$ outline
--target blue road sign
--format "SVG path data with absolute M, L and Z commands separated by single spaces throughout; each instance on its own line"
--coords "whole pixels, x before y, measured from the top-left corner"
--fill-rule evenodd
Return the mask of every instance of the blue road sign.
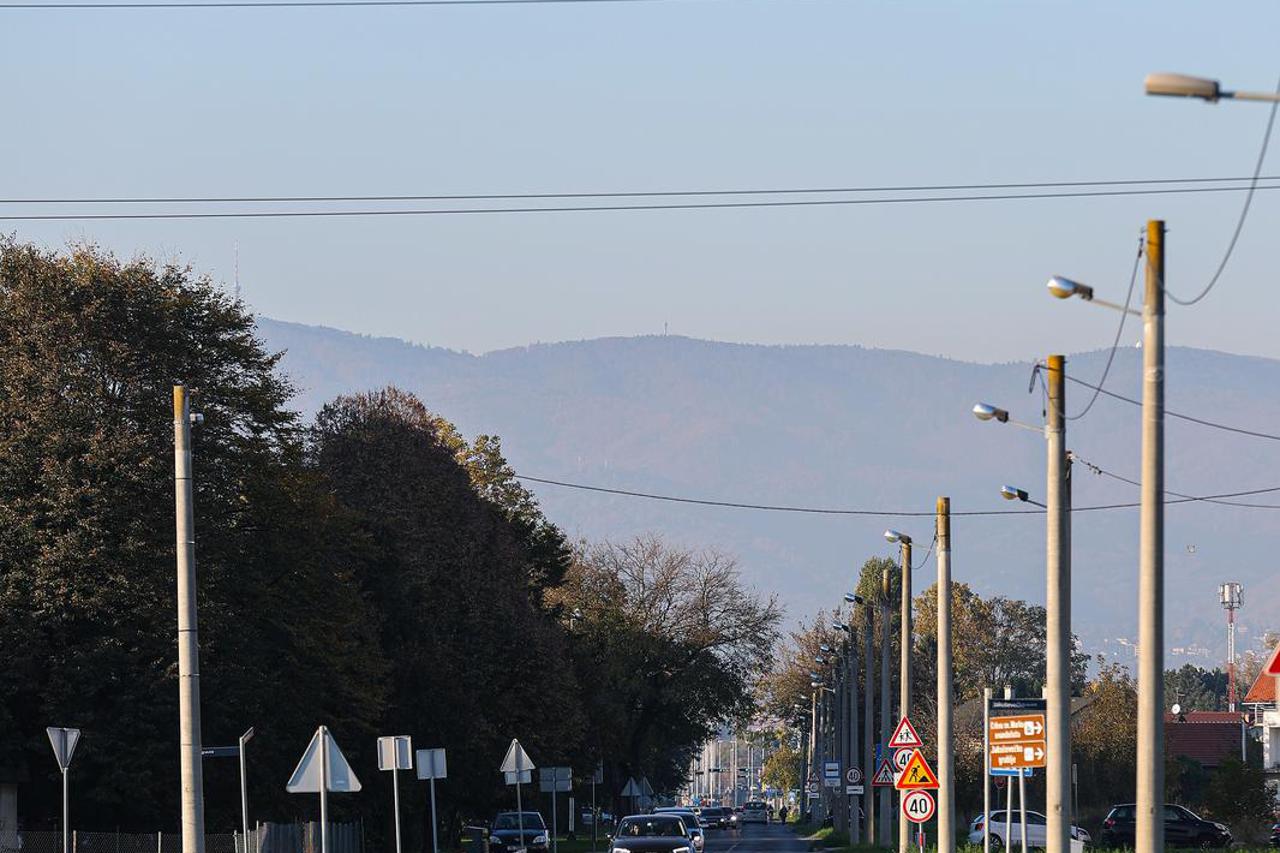
M 1018 769 L 996 769 L 994 768 L 990 770 L 990 776 L 996 776 L 1017 777 L 1019 773 Z M 1033 776 L 1033 772 L 1032 768 L 1022 768 L 1022 776 L 1029 778 Z

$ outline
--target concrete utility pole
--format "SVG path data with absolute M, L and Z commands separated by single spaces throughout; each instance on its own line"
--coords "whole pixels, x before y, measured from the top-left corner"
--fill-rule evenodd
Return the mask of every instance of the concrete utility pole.
M 900 534 L 900 580 L 900 664 L 899 668 L 900 688 L 899 717 L 906 717 L 910 716 L 912 701 L 911 668 L 912 636 L 911 603 L 911 565 L 912 543 L 910 538 Z M 909 853 L 911 834 L 911 826 L 905 814 L 899 809 L 899 826 L 898 847 L 899 853 Z
M 820 688 L 814 687 L 811 693 L 811 722 L 809 760 L 809 775 L 817 778 L 818 746 L 818 698 Z M 810 810 L 810 803 L 813 804 L 813 817 L 817 819 L 817 814 L 820 809 L 820 790 L 818 799 L 809 800 L 808 779 L 805 779 L 805 811 Z
M 1165 278 L 1164 221 L 1151 219 L 1147 226 L 1145 299 L 1143 309 L 1143 354 L 1142 457 L 1141 473 L 1137 755 L 1135 853 L 1162 853 L 1164 848 L 1163 821 L 1164 776 L 1163 687 L 1163 605 L 1164 593 L 1163 560 L 1164 531 L 1163 506 L 1164 476 L 1163 439 L 1164 405 L 1164 284 Z
M 177 587 L 178 655 L 180 730 L 181 825 L 183 853 L 204 853 L 205 846 L 200 709 L 198 638 L 194 537 L 191 434 L 192 417 L 185 385 L 177 384 L 173 389 Z
M 1047 457 L 1046 518 L 1047 591 L 1046 596 L 1046 749 L 1046 853 L 1070 853 L 1070 833 L 1071 819 L 1070 796 L 1071 741 L 1070 724 L 1071 592 L 1070 490 L 1071 462 L 1065 443 L 1066 421 L 1065 358 L 1058 353 L 1047 357 L 1046 381 L 1048 393 L 1046 436 Z
M 873 652 L 873 616 L 875 608 L 869 601 L 863 609 L 865 620 L 863 636 L 866 670 L 864 682 L 864 712 L 863 747 L 864 797 L 866 817 L 866 837 L 869 844 L 874 843 L 876 836 L 876 822 L 874 792 L 871 781 L 875 773 L 874 704 L 875 662 Z
M 849 620 L 850 630 L 847 643 L 848 657 L 847 675 L 848 689 L 847 700 L 849 715 L 846 743 L 846 761 L 842 769 L 847 774 L 849 769 L 857 764 L 859 719 L 858 698 L 858 677 L 859 673 L 858 644 L 854 618 L 855 604 L 851 604 Z M 849 804 L 849 837 L 851 845 L 857 846 L 860 842 L 860 796 L 845 797 L 845 801 Z M 848 780 L 847 775 L 841 784 L 847 784 Z
M 949 497 L 938 497 L 937 502 L 936 535 L 937 539 L 937 661 L 936 687 L 937 703 L 937 752 L 939 785 L 937 807 L 937 853 L 955 853 L 954 799 L 953 688 L 951 550 Z
M 882 571 L 880 605 L 881 622 L 880 627 L 881 655 L 880 710 L 880 744 L 883 751 L 890 737 L 890 621 L 890 603 L 891 586 L 887 564 Z M 889 847 L 892 842 L 891 806 L 890 791 L 888 787 L 879 787 L 879 835 L 878 842 L 881 847 Z

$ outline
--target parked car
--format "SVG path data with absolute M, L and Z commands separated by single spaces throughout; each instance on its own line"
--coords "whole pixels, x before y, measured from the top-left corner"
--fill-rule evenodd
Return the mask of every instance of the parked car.
M 1280 847 L 1280 823 L 1277 823 L 1272 826 L 1269 842 L 1271 847 Z
M 650 815 L 634 815 L 621 818 L 616 833 L 610 837 L 609 853 L 694 853 L 688 829 L 681 817 L 667 812 Z
M 1006 830 L 1006 812 L 1001 810 L 991 812 L 990 846 L 993 850 L 1004 845 L 1006 831 L 1013 846 L 1021 846 L 1021 822 L 1020 811 L 1012 811 L 1010 824 Z M 1029 848 L 1045 848 L 1047 841 L 1047 818 L 1041 813 L 1027 809 L 1027 843 Z M 1081 827 L 1072 826 L 1070 832 L 1072 841 L 1071 846 L 1073 853 L 1077 853 L 1092 840 L 1090 834 Z M 983 841 L 983 816 L 979 815 L 971 821 L 968 839 L 971 844 L 981 845 Z
M 676 816 L 682 819 L 685 825 L 695 853 L 701 853 L 705 845 L 705 834 L 698 816 L 691 807 L 661 807 L 654 809 L 654 814 L 667 814 Z
M 1228 847 L 1233 839 L 1229 828 L 1224 824 L 1203 819 L 1181 806 L 1173 804 L 1164 804 L 1164 834 L 1165 844 L 1171 847 Z M 1136 808 L 1134 804 L 1121 804 L 1113 807 L 1103 822 L 1099 842 L 1107 847 L 1133 846 L 1135 842 L 1135 826 Z
M 750 823 L 763 823 L 767 824 L 769 821 L 769 815 L 767 804 L 762 801 L 749 801 L 743 805 L 741 815 L 741 821 L 743 824 Z
M 491 826 L 489 844 L 491 853 L 512 853 L 517 850 L 523 848 L 535 853 L 545 853 L 549 847 L 549 835 L 544 821 L 540 813 L 526 811 L 521 813 L 513 812 L 499 813 Z M 520 833 L 523 825 L 523 837 Z

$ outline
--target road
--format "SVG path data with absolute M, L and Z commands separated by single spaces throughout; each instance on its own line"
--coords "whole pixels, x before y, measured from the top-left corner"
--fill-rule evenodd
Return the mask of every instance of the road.
M 706 843 L 704 853 L 802 853 L 807 850 L 807 844 L 789 829 L 779 824 L 762 825 L 758 824 L 749 824 L 736 831 L 706 830 Z

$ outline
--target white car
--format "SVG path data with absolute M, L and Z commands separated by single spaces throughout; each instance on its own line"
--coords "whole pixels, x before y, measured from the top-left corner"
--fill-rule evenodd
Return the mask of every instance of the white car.
M 1000 810 L 991 812 L 990 845 L 993 853 L 1003 849 L 1007 832 L 1011 846 L 1021 847 L 1021 827 L 1020 812 L 1016 810 L 1011 813 L 1010 823 L 1006 829 L 1006 811 Z M 1029 848 L 1045 848 L 1047 841 L 1047 819 L 1042 813 L 1027 810 L 1027 843 Z M 1071 853 L 1082 853 L 1084 846 L 1091 843 L 1091 836 L 1085 829 L 1073 825 L 1070 830 L 1071 838 Z M 983 816 L 979 815 L 971 822 L 968 840 L 970 844 L 981 845 L 983 841 Z
M 743 805 L 741 815 L 741 823 L 762 823 L 767 824 L 769 821 L 767 804 L 762 801 L 749 801 Z

